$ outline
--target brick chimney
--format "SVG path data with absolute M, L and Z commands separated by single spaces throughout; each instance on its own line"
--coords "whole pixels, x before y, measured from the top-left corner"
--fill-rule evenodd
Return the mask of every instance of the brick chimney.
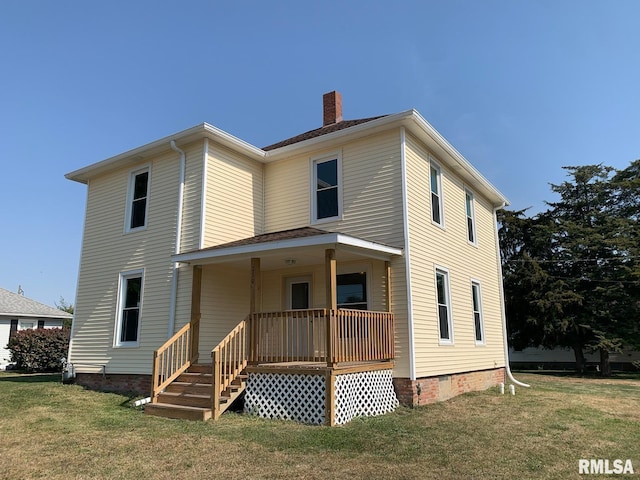
M 325 126 L 337 123 L 343 121 L 342 108 L 342 98 L 340 93 L 336 91 L 332 91 L 323 95 L 323 126 Z

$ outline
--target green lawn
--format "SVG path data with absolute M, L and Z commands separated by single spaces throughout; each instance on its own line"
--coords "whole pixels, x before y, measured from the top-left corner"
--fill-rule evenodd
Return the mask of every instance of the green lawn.
M 131 398 L 121 395 L 87 391 L 78 386 L 60 385 L 58 375 L 24 375 L 0 372 L 0 479 L 36 478 L 59 479 L 118 478 L 126 479 L 287 478 L 395 478 L 447 479 L 476 478 L 559 479 L 578 478 L 578 459 L 632 459 L 636 475 L 640 475 L 640 375 L 609 379 L 586 379 L 563 376 L 520 374 L 521 379 L 532 384 L 532 389 L 517 388 L 516 396 L 500 395 L 496 389 L 460 396 L 449 401 L 414 409 L 401 408 L 387 416 L 357 420 L 343 427 L 314 427 L 279 421 L 269 421 L 228 412 L 217 422 L 189 422 L 144 416 L 141 410 L 130 407 Z

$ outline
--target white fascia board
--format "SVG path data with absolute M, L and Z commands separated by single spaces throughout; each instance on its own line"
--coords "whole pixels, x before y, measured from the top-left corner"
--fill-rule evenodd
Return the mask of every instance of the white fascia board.
M 412 125 L 407 125 L 411 131 L 424 141 L 429 146 L 441 150 L 441 152 L 434 152 L 446 154 L 444 158 L 439 159 L 450 167 L 453 167 L 458 174 L 463 173 L 471 181 L 471 185 L 477 188 L 496 205 L 504 204 L 509 205 L 508 199 L 494 186 L 459 152 L 423 117 L 415 109 L 410 118 Z M 460 172 L 456 166 L 464 172 Z
M 0 312 L 0 317 L 10 317 L 13 319 L 18 319 L 22 318 L 29 319 L 57 319 L 62 320 L 69 319 L 73 318 L 73 315 L 67 313 L 55 314 L 57 315 L 49 314 L 31 314 L 11 312 L 9 313 Z
M 350 246 L 373 251 L 384 254 L 388 256 L 394 256 L 392 255 L 401 256 L 404 251 L 400 248 L 389 246 L 353 237 L 338 233 L 336 244 Z
M 168 136 L 120 154 L 71 172 L 65 175 L 67 179 L 86 184 L 91 177 L 124 165 L 133 160 L 138 161 L 161 152 L 170 150 L 170 142 L 175 141 L 178 146 L 200 139 L 209 138 L 236 151 L 263 162 L 266 152 L 218 128 L 206 123 L 201 124 Z
M 327 246 L 334 246 L 345 245 L 367 250 L 388 256 L 397 255 L 402 255 L 402 249 L 379 244 L 337 233 L 330 233 L 315 236 L 244 245 L 223 248 L 198 251 L 176 255 L 172 255 L 172 261 L 186 263 L 205 260 L 211 260 L 241 255 L 255 254 L 278 250 L 326 245 Z

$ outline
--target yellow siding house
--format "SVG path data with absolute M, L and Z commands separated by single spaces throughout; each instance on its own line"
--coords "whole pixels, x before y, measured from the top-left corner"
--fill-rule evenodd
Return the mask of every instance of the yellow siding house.
M 69 363 L 77 382 L 93 388 L 150 393 L 146 413 L 180 418 L 215 419 L 243 394 L 245 411 L 271 418 L 288 418 L 310 423 L 341 424 L 358 415 L 378 415 L 394 409 L 398 402 L 416 405 L 445 399 L 463 392 L 487 388 L 504 380 L 506 362 L 500 264 L 495 213 L 507 200 L 415 110 L 366 119 L 343 120 L 341 94 L 333 91 L 323 96 L 323 126 L 260 149 L 205 123 L 70 173 L 67 178 L 87 185 L 87 207 Z

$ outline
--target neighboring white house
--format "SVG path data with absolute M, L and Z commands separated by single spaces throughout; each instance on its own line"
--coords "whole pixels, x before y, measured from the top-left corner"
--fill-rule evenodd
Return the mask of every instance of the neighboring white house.
M 16 331 L 40 328 L 61 328 L 65 319 L 71 319 L 72 315 L 57 308 L 42 304 L 23 295 L 0 288 L 0 369 L 5 369 L 10 362 L 10 351 L 6 348 L 10 338 Z

